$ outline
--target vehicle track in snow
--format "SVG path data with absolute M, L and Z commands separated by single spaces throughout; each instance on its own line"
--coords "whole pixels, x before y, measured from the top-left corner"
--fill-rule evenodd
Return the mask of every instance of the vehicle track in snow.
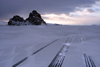
M 86 55 L 87 54 L 83 54 L 86 66 L 87 67 L 96 67 L 95 63 L 94 62 L 91 57 Z
M 33 55 L 45 48 L 51 44 L 58 40 L 57 38 L 56 40 L 55 40 L 52 42 L 43 47 L 36 51 L 31 54 Z
M 69 47 L 69 45 L 71 42 L 73 37 L 69 37 L 65 43 L 57 54 L 52 61 L 48 67 L 61 67 L 63 63 L 65 56 L 65 55 L 68 51 Z
M 21 60 L 12 66 L 12 67 L 16 67 L 17 66 L 26 60 L 28 57 L 25 57 L 25 58 Z
M 31 55 L 33 55 L 37 53 L 43 49 L 50 45 L 60 39 L 57 39 L 55 40 L 43 47 L 32 53 Z M 29 58 L 27 57 L 24 58 L 12 66 L 12 67 L 16 67 L 17 66 Z

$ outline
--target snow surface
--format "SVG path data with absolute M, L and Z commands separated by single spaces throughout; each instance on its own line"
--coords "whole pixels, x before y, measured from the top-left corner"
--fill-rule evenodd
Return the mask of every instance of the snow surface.
M 66 56 L 62 65 L 62 67 L 85 67 L 85 62 L 83 56 L 84 53 L 90 56 L 93 60 L 96 66 L 96 67 L 100 67 L 100 58 L 99 60 L 100 54 L 100 26 L 67 26 L 69 25 L 61 26 L 54 26 L 50 25 L 44 26 L 33 26 L 31 25 L 27 26 L 0 26 L 0 67 L 11 67 L 18 62 L 24 58 L 27 57 L 29 58 L 22 63 L 17 66 L 18 67 L 48 67 L 48 66 L 56 55 L 63 45 L 65 45 L 69 46 L 68 53 L 67 51 Z M 41 50 L 35 54 L 33 56 L 32 53 L 34 52 L 48 44 L 55 40 L 57 39 L 59 39 L 58 40 Z M 65 43 L 68 38 L 69 37 L 73 37 L 71 43 Z
M 9 23 L 1 21 L 0 22 L 0 26 L 7 25 Z

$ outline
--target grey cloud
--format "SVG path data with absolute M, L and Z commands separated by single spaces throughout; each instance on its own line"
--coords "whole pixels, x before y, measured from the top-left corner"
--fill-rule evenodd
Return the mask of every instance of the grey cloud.
M 87 9 L 88 12 L 96 12 L 92 9 Z
M 5 18 L 5 20 L 16 14 L 21 14 L 28 15 L 31 11 L 35 9 L 36 10 L 41 14 L 50 13 L 60 14 L 63 13 L 68 14 L 69 12 L 73 12 L 76 8 L 77 7 L 89 7 L 93 5 L 93 3 L 94 5 L 96 1 L 99 1 L 97 0 L 0 0 L 0 20 L 4 20 Z
M 82 11 L 84 10 L 77 8 L 79 9 L 74 9 L 77 11 Z

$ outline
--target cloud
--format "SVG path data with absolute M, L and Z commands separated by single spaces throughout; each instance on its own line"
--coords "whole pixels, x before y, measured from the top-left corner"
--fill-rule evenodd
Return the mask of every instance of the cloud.
M 92 9 L 87 9 L 88 12 L 96 12 Z
M 100 18 L 99 20 L 100 15 L 98 16 L 94 16 L 84 15 L 78 16 L 80 15 L 76 16 L 71 16 L 64 14 L 58 14 L 60 15 L 54 14 L 44 14 L 46 15 L 42 15 L 45 21 L 49 23 L 55 23 L 67 25 L 86 25 L 99 24 L 100 26 Z M 99 14 L 100 14 L 100 13 L 99 12 Z
M 16 14 L 20 15 L 21 14 L 26 17 L 27 15 L 28 17 L 28 15 L 31 11 L 35 9 L 36 10 L 41 14 L 52 14 L 50 13 L 59 14 L 69 14 L 71 12 L 75 11 L 76 7 L 90 7 L 94 4 L 95 4 L 96 1 L 100 1 L 98 0 L 0 0 L 0 20 L 5 20 L 11 17 Z

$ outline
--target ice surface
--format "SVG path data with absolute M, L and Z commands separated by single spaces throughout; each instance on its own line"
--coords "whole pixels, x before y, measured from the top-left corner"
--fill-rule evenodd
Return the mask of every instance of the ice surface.
M 70 43 L 65 43 L 64 45 L 70 46 Z
M 65 45 L 69 46 L 69 48 L 63 63 L 62 67 L 85 67 L 85 63 L 83 58 L 83 54 L 85 53 L 91 57 L 93 59 L 96 66 L 96 67 L 100 67 L 100 59 L 99 61 L 100 53 L 100 26 L 66 26 L 52 26 L 54 25 L 48 26 L 35 26 L 29 25 L 31 26 L 0 26 L 0 67 L 13 67 L 11 66 L 18 62 L 22 59 L 26 57 L 28 57 L 28 59 L 16 67 L 48 67 L 48 66 L 56 55 L 63 45 Z M 38 52 L 34 55 L 32 55 L 32 53 L 43 47 L 48 44 L 57 39 L 58 39 L 60 39 L 59 40 L 55 42 Z M 71 43 L 65 43 L 65 42 L 68 38 L 69 37 L 73 37 Z
M 1 21 L 0 22 L 0 26 L 7 25 L 9 23 Z

